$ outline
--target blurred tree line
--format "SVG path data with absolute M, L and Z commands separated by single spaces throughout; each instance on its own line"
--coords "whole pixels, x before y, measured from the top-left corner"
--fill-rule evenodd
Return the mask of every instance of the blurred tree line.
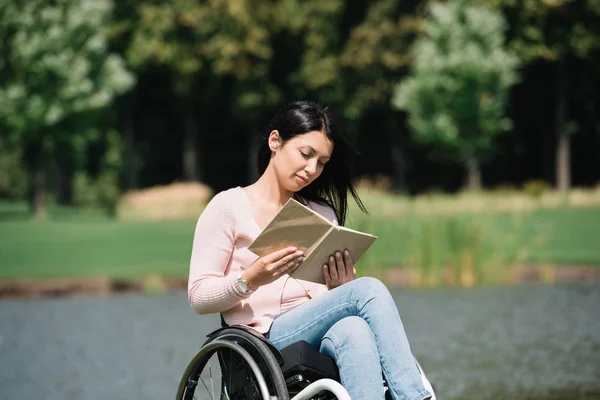
M 381 0 L 171 0 L 54 0 L 6 0 L 0 6 L 0 197 L 28 198 L 33 210 L 43 214 L 45 195 L 62 204 L 113 206 L 121 191 L 184 180 L 205 182 L 217 191 L 256 179 L 254 152 L 267 121 L 279 104 L 296 99 L 311 99 L 332 105 L 344 132 L 361 153 L 357 160 L 357 171 L 361 176 L 389 175 L 396 190 L 409 193 L 437 190 L 454 191 L 466 186 L 518 185 L 537 178 L 566 191 L 572 185 L 596 185 L 600 177 L 600 70 L 600 0 L 459 0 L 452 2 Z

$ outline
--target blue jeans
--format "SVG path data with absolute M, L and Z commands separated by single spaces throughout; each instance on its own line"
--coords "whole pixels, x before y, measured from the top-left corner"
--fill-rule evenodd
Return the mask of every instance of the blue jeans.
M 323 353 L 335 359 L 340 372 L 341 382 L 353 400 L 369 399 L 384 399 L 382 372 L 386 379 L 392 399 L 422 400 L 432 396 L 423 386 L 415 361 L 396 306 L 386 286 L 377 279 L 364 277 L 356 279 L 288 311 L 276 317 L 268 334 L 269 339 L 279 350 L 298 340 L 306 341 Z

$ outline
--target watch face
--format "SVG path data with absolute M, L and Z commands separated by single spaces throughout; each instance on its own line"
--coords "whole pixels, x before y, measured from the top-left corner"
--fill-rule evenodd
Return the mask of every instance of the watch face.
M 248 292 L 249 290 L 248 284 L 243 280 L 241 279 L 237 281 L 244 292 Z

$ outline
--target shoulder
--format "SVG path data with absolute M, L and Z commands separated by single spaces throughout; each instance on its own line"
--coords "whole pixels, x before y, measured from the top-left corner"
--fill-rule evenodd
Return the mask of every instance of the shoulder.
M 240 194 L 243 194 L 241 188 L 237 187 L 222 191 L 213 196 L 207 205 L 202 214 L 211 213 L 215 213 L 231 217 L 235 217 L 236 210 L 239 210 Z
M 235 187 L 220 192 L 215 195 L 212 199 L 222 203 L 223 203 L 229 206 L 233 206 L 235 209 L 235 205 L 238 205 L 241 200 L 243 195 L 244 195 L 242 187 Z

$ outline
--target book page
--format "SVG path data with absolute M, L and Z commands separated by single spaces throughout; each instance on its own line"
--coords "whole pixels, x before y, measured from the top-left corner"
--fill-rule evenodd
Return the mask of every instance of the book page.
M 335 226 L 325 237 L 313 251 L 305 260 L 291 275 L 293 278 L 298 279 L 306 280 L 318 283 L 325 283 L 322 268 L 328 261 L 328 257 L 337 251 L 341 252 L 348 248 L 355 264 L 359 259 L 375 241 L 377 237 L 369 234 L 360 232 L 341 226 Z
M 281 249 L 291 246 L 296 247 L 306 253 L 312 247 L 332 228 L 332 224 L 325 218 L 316 212 L 291 198 L 282 209 L 250 246 L 249 250 L 261 257 Z

